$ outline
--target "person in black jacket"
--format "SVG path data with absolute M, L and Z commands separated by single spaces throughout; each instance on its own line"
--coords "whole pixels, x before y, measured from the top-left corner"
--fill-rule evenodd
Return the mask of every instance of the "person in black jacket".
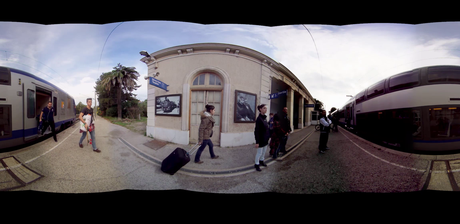
M 290 121 L 288 117 L 288 111 L 287 107 L 284 107 L 282 112 L 280 114 L 280 123 L 281 127 L 286 133 L 280 140 L 280 144 L 273 157 L 275 160 L 277 157 L 279 152 L 286 154 L 287 152 L 285 148 L 287 141 L 292 130 L 291 128 Z
M 260 166 L 260 165 L 264 166 L 268 166 L 264 163 L 264 157 L 268 147 L 268 142 L 270 137 L 269 126 L 266 119 L 268 117 L 264 114 L 266 114 L 267 110 L 266 104 L 262 104 L 257 107 L 260 113 L 256 120 L 255 131 L 254 131 L 256 143 L 255 147 L 257 148 L 257 153 L 255 159 L 255 168 L 257 171 L 261 171 Z
M 41 131 L 41 135 L 43 135 L 47 128 L 49 127 L 50 125 L 53 136 L 54 141 L 57 142 L 55 127 L 54 116 L 54 109 L 52 106 L 52 101 L 48 101 L 48 106 L 42 109 L 42 111 L 40 115 L 40 121 L 41 123 L 43 119 L 43 126 Z

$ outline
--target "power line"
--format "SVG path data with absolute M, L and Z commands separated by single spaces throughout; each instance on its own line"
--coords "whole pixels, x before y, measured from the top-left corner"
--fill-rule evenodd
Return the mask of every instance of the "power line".
M 321 86 L 323 87 L 322 68 L 320 59 L 319 52 L 317 48 L 317 46 L 313 36 L 307 27 L 303 24 L 301 25 L 307 30 L 311 37 L 313 41 L 317 55 L 318 60 L 319 62 L 320 68 L 321 82 Z
M 110 36 L 116 28 L 122 24 L 124 22 L 121 22 L 121 23 L 117 25 L 117 26 L 113 28 L 109 35 L 107 37 L 104 43 L 103 47 L 101 51 L 99 62 L 98 68 L 98 72 L 99 72 L 100 64 L 103 52 L 106 44 Z
M 320 68 L 321 83 L 321 87 L 324 88 L 323 81 L 322 73 L 323 73 L 322 69 L 321 62 L 318 49 L 317 50 L 317 46 L 313 36 L 307 27 L 303 24 L 302 25 L 308 32 L 309 33 L 314 44 L 317 55 L 318 60 Z M 324 101 L 323 104 L 323 105 L 325 109 Z

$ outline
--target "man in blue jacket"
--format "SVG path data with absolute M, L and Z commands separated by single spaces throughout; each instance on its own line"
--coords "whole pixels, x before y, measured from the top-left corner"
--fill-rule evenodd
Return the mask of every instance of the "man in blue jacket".
M 55 130 L 54 115 L 54 109 L 52 106 L 52 101 L 49 101 L 48 106 L 44 108 L 43 109 L 40 115 L 40 121 L 41 123 L 43 119 L 43 127 L 41 131 L 41 135 L 43 135 L 43 134 L 48 127 L 49 125 L 51 128 L 52 132 L 55 142 L 57 142 L 56 134 Z

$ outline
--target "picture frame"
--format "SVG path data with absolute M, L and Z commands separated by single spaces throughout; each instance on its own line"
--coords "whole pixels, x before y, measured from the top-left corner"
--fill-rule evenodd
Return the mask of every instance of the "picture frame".
M 171 94 L 173 95 L 169 95 L 157 96 L 155 98 L 155 107 L 156 105 L 155 111 L 155 115 L 162 116 L 175 116 L 180 117 L 181 115 L 181 111 L 182 95 L 180 94 Z
M 256 107 L 257 95 L 252 93 L 247 92 L 238 90 L 235 90 L 234 112 L 234 123 L 255 123 L 257 117 L 256 116 Z

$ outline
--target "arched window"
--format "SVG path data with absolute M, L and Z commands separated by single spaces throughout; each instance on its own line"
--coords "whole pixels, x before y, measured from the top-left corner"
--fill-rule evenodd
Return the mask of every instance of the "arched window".
M 195 77 L 192 85 L 195 87 L 204 86 L 217 87 L 222 86 L 222 82 L 220 78 L 220 77 L 215 74 L 211 73 L 202 73 Z

